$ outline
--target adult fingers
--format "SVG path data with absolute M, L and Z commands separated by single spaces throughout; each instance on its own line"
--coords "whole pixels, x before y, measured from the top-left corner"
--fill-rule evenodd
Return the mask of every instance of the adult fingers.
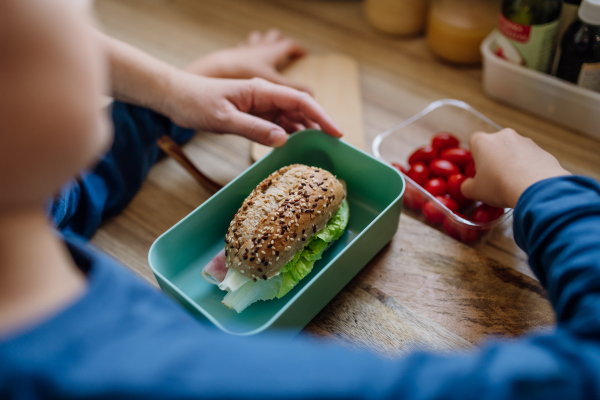
M 281 85 L 287 86 L 307 93 L 312 94 L 312 90 L 307 86 L 293 81 L 284 76 L 280 73 L 274 69 L 273 70 L 265 71 L 263 74 L 263 78 L 271 82 Z
M 253 115 L 259 118 L 264 119 L 271 122 L 277 123 L 277 120 L 281 117 L 282 113 L 278 110 L 270 110 L 272 111 L 261 113 L 251 113 L 251 115 Z
M 286 112 L 285 111 L 284 116 L 292 121 L 296 122 L 300 124 L 301 124 L 308 129 L 316 129 L 320 130 L 321 129 L 319 125 L 315 122 L 310 120 L 306 116 L 301 113 L 291 111 L 293 112 Z
M 280 69 L 285 67 L 291 61 L 306 55 L 306 49 L 294 40 L 289 38 L 285 38 L 277 43 L 273 48 L 276 66 Z
M 284 36 L 282 32 L 276 29 L 270 29 L 264 36 L 264 42 L 269 43 L 274 43 L 284 38 Z
M 273 123 L 255 116 L 239 111 L 233 111 L 233 113 L 228 119 L 228 123 L 222 127 L 222 131 L 237 134 L 264 145 L 275 147 L 281 147 L 287 142 L 287 133 L 283 128 Z
M 301 131 L 306 129 L 306 127 L 300 123 L 294 121 L 289 119 L 285 116 L 282 116 L 279 121 L 279 125 L 286 130 L 286 132 L 290 134 L 296 132 Z
M 247 39 L 247 43 L 251 45 L 256 45 L 260 43 L 263 39 L 263 34 L 262 36 L 261 32 L 255 30 L 255 31 L 250 32 Z
M 303 113 L 309 119 L 319 124 L 323 131 L 328 134 L 335 137 L 342 137 L 342 133 L 333 120 L 314 99 L 309 94 L 295 90 L 291 88 L 279 85 L 273 84 L 264 80 L 256 78 L 252 80 L 254 85 L 253 102 L 254 106 L 258 108 L 257 111 L 266 111 L 269 109 L 275 108 L 287 111 L 295 111 Z

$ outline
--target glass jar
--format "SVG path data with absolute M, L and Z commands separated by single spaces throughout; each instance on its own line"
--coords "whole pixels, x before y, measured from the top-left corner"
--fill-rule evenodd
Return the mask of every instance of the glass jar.
M 386 33 L 398 35 L 413 35 L 421 32 L 424 30 L 429 0 L 366 0 L 364 4 L 364 11 L 367 21 L 375 28 Z
M 430 5 L 427 23 L 427 40 L 432 51 L 438 56 L 450 62 L 465 64 L 475 64 L 481 62 L 480 45 L 486 36 L 496 27 L 500 11 L 500 0 L 432 0 Z

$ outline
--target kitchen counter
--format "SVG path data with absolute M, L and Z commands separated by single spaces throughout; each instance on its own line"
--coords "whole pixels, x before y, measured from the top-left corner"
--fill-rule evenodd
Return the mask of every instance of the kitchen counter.
M 95 10 L 106 32 L 177 66 L 184 66 L 202 54 L 238 43 L 253 29 L 264 31 L 273 26 L 298 39 L 312 53 L 345 53 L 359 61 L 365 129 L 365 148 L 369 149 L 374 136 L 418 112 L 433 101 L 444 98 L 462 99 L 501 125 L 513 128 L 556 156 L 565 169 L 600 179 L 600 143 L 557 125 L 496 102 L 482 93 L 480 68 L 455 66 L 441 62 L 429 52 L 424 37 L 399 39 L 379 34 L 367 25 L 362 15 L 362 3 L 355 1 L 143 0 L 96 0 Z M 362 271 L 304 330 L 309 334 L 341 341 L 347 345 L 365 347 L 393 357 L 415 348 L 444 352 L 473 346 L 488 338 L 519 335 L 534 329 L 552 329 L 554 316 L 545 293 L 527 266 L 526 257 L 510 238 L 510 231 L 500 233 L 485 243 L 472 247 L 466 246 L 403 213 L 397 235 Z M 153 169 L 138 195 L 122 214 L 103 225 L 92 241 L 150 282 L 157 285 L 147 263 L 147 251 L 156 238 L 213 194 L 201 186 L 172 159 L 164 159 Z M 200 132 L 184 149 L 202 171 L 219 183 L 227 183 L 251 164 L 248 141 L 239 137 Z

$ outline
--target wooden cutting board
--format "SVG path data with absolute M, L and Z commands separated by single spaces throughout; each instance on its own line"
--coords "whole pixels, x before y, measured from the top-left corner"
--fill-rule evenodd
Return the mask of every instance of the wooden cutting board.
M 306 85 L 312 89 L 313 95 L 317 101 L 334 120 L 338 125 L 344 134 L 343 140 L 364 151 L 365 145 L 363 126 L 362 110 L 358 64 L 353 58 L 339 54 L 325 54 L 323 55 L 308 55 L 295 62 L 284 71 L 284 75 L 297 82 Z M 251 157 L 255 161 L 265 156 L 273 148 L 253 143 L 251 147 Z

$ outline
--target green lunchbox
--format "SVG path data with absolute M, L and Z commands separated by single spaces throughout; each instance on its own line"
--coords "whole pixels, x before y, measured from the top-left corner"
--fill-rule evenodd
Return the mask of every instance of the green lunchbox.
M 162 290 L 171 296 L 201 321 L 208 320 L 225 332 L 240 335 L 251 335 L 276 329 L 283 330 L 289 335 L 296 335 L 368 262 L 393 237 L 398 227 L 405 184 L 402 176 L 397 170 L 348 144 L 316 130 L 309 130 L 293 134 L 284 147 L 276 149 L 252 166 L 157 239 L 149 250 L 149 264 Z M 220 303 L 226 293 L 206 282 L 201 276 L 202 269 L 224 246 L 224 237 L 230 222 L 244 200 L 261 181 L 278 169 L 294 163 L 300 163 L 325 169 L 346 182 L 350 209 L 349 225 L 343 236 L 329 248 L 307 276 L 283 298 L 255 303 L 239 314 Z

